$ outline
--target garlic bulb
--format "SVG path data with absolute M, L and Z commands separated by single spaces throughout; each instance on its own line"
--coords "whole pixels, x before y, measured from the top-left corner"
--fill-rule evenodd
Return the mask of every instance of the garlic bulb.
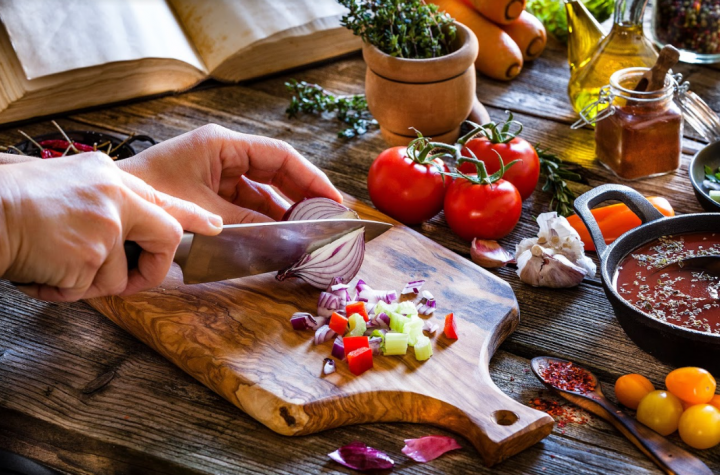
M 595 274 L 596 267 L 592 260 L 584 255 L 583 244 L 577 232 L 571 227 L 566 218 L 559 216 L 555 212 L 539 214 L 537 221 L 540 229 L 536 238 L 525 238 L 516 247 L 517 274 L 523 282 L 536 286 L 559 288 L 572 287 L 577 285 L 586 277 L 592 278 Z

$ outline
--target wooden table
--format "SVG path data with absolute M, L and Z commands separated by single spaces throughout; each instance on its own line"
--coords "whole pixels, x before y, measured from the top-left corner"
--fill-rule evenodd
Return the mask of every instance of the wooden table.
M 388 452 L 397 462 L 397 473 L 505 473 L 509 474 L 584 473 L 658 473 L 654 465 L 607 423 L 593 417 L 588 424 L 557 427 L 546 440 L 491 469 L 485 468 L 473 447 L 460 437 L 463 448 L 426 465 L 413 463 L 400 453 L 404 439 L 444 432 L 429 426 L 406 424 L 383 424 L 342 428 L 311 436 L 290 438 L 275 434 L 238 410 L 82 303 L 62 305 L 35 301 L 24 297 L 6 282 L 0 282 L 0 448 L 23 454 L 64 472 L 76 474 L 141 473 L 194 474 L 267 473 L 299 474 L 313 472 L 349 473 L 325 455 L 338 447 L 357 439 Z M 58 121 L 66 129 L 91 129 L 125 135 L 134 132 L 165 140 L 211 121 L 239 131 L 285 139 L 321 168 L 340 189 L 369 203 L 365 177 L 372 161 L 385 146 L 377 132 L 352 140 L 336 138 L 339 123 L 319 118 L 286 119 L 284 112 L 289 100 L 283 84 L 289 77 L 319 83 L 332 91 L 363 93 L 364 63 L 358 55 L 317 67 L 243 85 L 203 87 L 185 94 L 71 115 Z M 622 374 L 636 372 L 649 376 L 658 388 L 671 369 L 640 350 L 622 333 L 597 277 L 569 290 L 535 289 L 521 283 L 511 267 L 496 272 L 514 288 L 520 304 L 521 322 L 517 330 L 500 348 L 490 365 L 494 380 L 503 391 L 525 404 L 542 389 L 529 371 L 528 359 L 542 354 L 569 358 L 591 369 L 602 380 L 604 392 L 613 398 L 613 382 Z M 539 60 L 529 64 L 518 78 L 509 84 L 478 78 L 477 94 L 495 120 L 508 108 L 525 126 L 524 136 L 583 166 L 588 185 L 572 185 L 578 193 L 591 186 L 618 181 L 594 161 L 592 130 L 569 130 L 575 116 L 564 93 L 569 76 L 564 47 L 553 42 Z M 690 135 L 684 143 L 683 167 L 672 175 L 631 183 L 645 194 L 667 196 L 679 214 L 700 211 L 687 177 L 688 158 L 704 144 Z M 716 111 L 720 109 L 720 70 L 686 65 L 678 68 Z M 525 204 L 521 223 L 503 242 L 507 247 L 536 232 L 534 217 L 548 208 L 548 196 L 538 190 Z M 442 214 L 416 230 L 468 258 L 469 246 L 449 231 Z M 720 448 L 694 452 L 716 471 L 720 471 Z M 15 127 L 0 128 L 0 144 L 10 144 L 23 140 Z M 44 121 L 21 126 L 30 135 L 51 131 L 50 122 Z M 683 446 L 676 434 L 670 439 Z

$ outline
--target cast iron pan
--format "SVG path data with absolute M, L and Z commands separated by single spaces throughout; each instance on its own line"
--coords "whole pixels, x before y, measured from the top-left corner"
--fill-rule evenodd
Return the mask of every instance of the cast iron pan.
M 100 144 L 111 141 L 113 149 L 124 141 L 123 139 L 104 133 L 89 131 L 70 131 L 66 133 L 71 140 L 89 145 Z M 156 141 L 151 137 L 144 135 L 137 135 L 130 138 L 112 154 L 119 159 L 127 158 L 136 154 L 135 150 L 131 145 L 133 142 L 140 141 L 148 142 L 155 145 Z M 40 150 L 31 142 L 28 139 L 15 145 L 19 150 L 28 155 L 40 157 Z M 33 137 L 36 142 L 40 142 L 44 140 L 63 140 L 64 138 L 60 132 L 55 132 Z M 11 149 L 6 153 L 17 153 Z
M 650 204 L 641 194 L 629 187 L 620 185 L 602 185 L 584 194 L 575 200 L 574 208 L 590 232 L 600 260 L 600 271 L 604 290 L 624 331 L 639 347 L 665 363 L 677 366 L 700 366 L 714 373 L 720 372 L 720 336 L 681 327 L 657 320 L 635 308 L 621 297 L 613 285 L 613 277 L 618 265 L 626 256 L 639 247 L 662 236 L 701 232 L 720 232 L 720 213 L 702 213 L 665 217 Z M 608 246 L 605 242 L 590 209 L 608 200 L 618 200 L 626 204 L 642 221 L 642 225 L 624 234 Z
M 720 140 L 701 149 L 693 158 L 689 167 L 689 175 L 696 196 L 699 202 L 706 211 L 711 212 L 720 212 L 720 203 L 710 198 L 708 191 L 702 184 L 705 176 L 704 167 L 706 165 L 716 171 L 720 165 Z

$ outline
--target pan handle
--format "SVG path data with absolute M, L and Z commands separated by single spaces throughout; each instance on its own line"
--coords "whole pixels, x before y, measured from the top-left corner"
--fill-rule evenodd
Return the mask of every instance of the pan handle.
M 643 224 L 657 220 L 664 217 L 654 206 L 637 191 L 627 186 L 614 184 L 605 184 L 597 187 L 585 193 L 576 199 L 574 203 L 574 209 L 590 232 L 599 259 L 604 260 L 607 247 L 601 231 L 590 209 L 601 203 L 610 200 L 617 200 L 627 205 L 641 220 Z

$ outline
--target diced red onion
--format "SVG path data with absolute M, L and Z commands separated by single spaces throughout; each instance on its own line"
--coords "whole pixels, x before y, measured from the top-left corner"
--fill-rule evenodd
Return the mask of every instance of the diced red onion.
M 389 329 L 390 321 L 390 319 L 388 315 L 383 312 L 373 318 L 374 325 L 376 328 L 385 329 Z
M 320 289 L 326 289 L 331 283 L 335 277 L 341 277 L 343 281 L 348 282 L 353 279 L 360 269 L 364 258 L 365 247 L 364 232 L 364 227 L 348 233 L 336 240 L 316 250 L 310 254 L 306 254 L 295 263 L 286 269 L 279 271 L 276 278 L 281 281 L 291 277 L 297 277 Z
M 326 320 L 325 318 L 317 318 L 306 312 L 297 312 L 291 317 L 290 321 L 292 325 L 295 330 L 305 330 L 309 329 L 316 330 L 324 324 Z
M 350 301 L 349 285 L 344 283 L 342 277 L 334 277 L 327 289 L 328 290 L 325 291 L 338 297 L 340 306 L 343 307 Z
M 286 212 L 281 221 L 319 220 L 322 219 L 359 219 L 358 214 L 343 205 L 331 199 L 319 197 L 302 200 L 292 205 Z
M 372 351 L 373 355 L 379 355 L 381 352 L 381 346 L 383 341 L 383 337 L 372 337 L 368 339 L 369 347 L 370 347 Z
M 426 280 L 414 280 L 416 281 L 411 281 L 407 283 L 401 292 L 401 295 L 409 294 L 413 293 L 415 294 L 419 294 L 421 287 L 425 284 Z
M 396 290 L 374 290 L 361 279 L 360 279 L 356 285 L 356 299 L 365 302 L 373 308 L 378 302 L 382 301 L 385 303 L 389 304 L 397 300 L 398 296 Z
M 405 446 L 401 451 L 408 457 L 417 462 L 425 463 L 435 459 L 449 451 L 462 448 L 454 438 L 443 436 L 433 435 L 419 438 L 420 439 L 405 439 Z
M 334 360 L 330 358 L 325 358 L 324 361 L 323 369 L 323 373 L 326 375 L 333 373 L 336 371 L 336 365 Z
M 431 292 L 430 292 L 426 290 L 422 292 L 422 297 L 429 300 L 434 300 L 434 297 Z
M 436 302 L 432 294 L 428 291 L 423 291 L 421 301 L 417 304 L 418 314 L 429 315 L 435 312 L 436 306 Z
M 345 358 L 344 345 L 342 336 L 337 336 L 335 340 L 331 351 L 331 355 L 337 359 L 342 360 Z
M 423 329 L 423 330 L 428 332 L 429 333 L 434 333 L 438 330 L 439 326 L 439 325 L 429 319 L 425 321 Z
M 323 325 L 316 330 L 314 338 L 314 343 L 317 345 L 321 344 L 335 337 L 336 333 L 330 329 L 328 325 Z
M 385 453 L 368 446 L 361 442 L 355 441 L 327 455 L 331 458 L 331 459 L 349 468 L 360 471 L 373 470 L 384 470 L 391 469 L 395 462 Z
M 325 317 L 330 317 L 332 313 L 344 307 L 344 305 L 341 305 L 340 298 L 332 293 L 326 292 L 321 292 L 318 301 L 318 315 Z

